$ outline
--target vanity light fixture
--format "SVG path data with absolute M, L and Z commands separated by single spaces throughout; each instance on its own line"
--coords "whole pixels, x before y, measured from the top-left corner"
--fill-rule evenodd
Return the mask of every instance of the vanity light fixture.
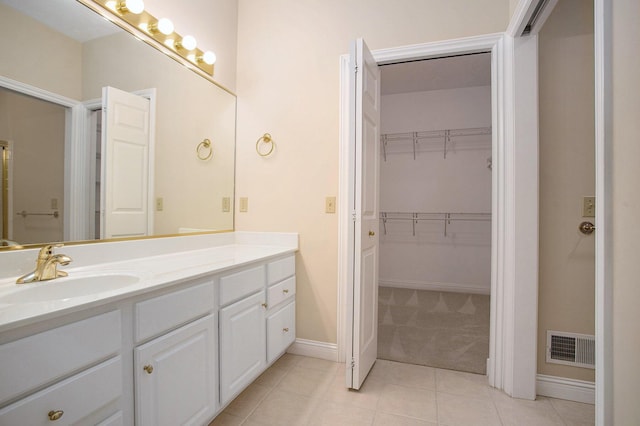
M 154 34 L 159 32 L 165 35 L 171 35 L 174 31 L 174 26 L 171 20 L 167 18 L 162 18 L 158 20 L 147 25 L 146 29 L 149 33 Z
M 213 76 L 216 56 L 213 52 L 198 50 L 196 39 L 190 35 L 182 36 L 174 31 L 173 23 L 167 18 L 158 19 L 144 9 L 143 0 L 78 0 L 102 15 L 146 42 L 155 46 L 162 45 L 166 49 L 170 49 L 172 55 L 186 66 L 191 68 L 195 67 L 209 76 Z M 142 35 L 136 34 L 136 31 L 142 31 Z

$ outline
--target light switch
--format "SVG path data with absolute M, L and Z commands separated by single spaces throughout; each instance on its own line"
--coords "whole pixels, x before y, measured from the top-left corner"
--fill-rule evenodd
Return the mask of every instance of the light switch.
M 223 197 L 222 200 L 222 211 L 225 212 L 230 212 L 230 197 Z
M 336 211 L 336 197 L 326 197 L 325 205 L 325 209 L 326 213 L 335 213 Z
M 242 212 L 247 212 L 248 210 L 248 197 L 240 197 L 239 202 L 239 211 Z
M 159 211 L 163 211 L 163 199 L 162 197 L 158 197 L 156 200 L 156 210 Z
M 58 208 L 58 199 L 56 198 L 52 198 L 51 201 L 51 209 L 53 210 L 57 210 Z
M 585 217 L 595 217 L 595 201 L 596 203 L 595 197 L 583 197 L 583 212 L 582 216 Z

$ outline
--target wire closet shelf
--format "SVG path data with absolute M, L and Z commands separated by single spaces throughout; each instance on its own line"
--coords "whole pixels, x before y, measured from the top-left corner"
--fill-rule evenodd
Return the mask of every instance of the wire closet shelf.
M 491 222 L 491 213 L 481 212 L 483 213 L 475 213 L 431 212 L 386 212 L 380 212 L 380 220 L 382 223 L 384 236 L 387 234 L 387 221 L 412 221 L 412 226 L 413 236 L 416 236 L 416 225 L 421 221 L 439 221 L 443 223 L 444 231 L 444 235 L 446 238 L 448 225 L 455 221 L 474 222 Z
M 447 152 L 450 148 L 452 142 L 452 138 L 459 138 L 460 141 L 466 137 L 487 135 L 491 135 L 492 131 L 491 127 L 479 127 L 475 128 L 470 128 L 448 129 L 428 131 L 407 132 L 401 133 L 387 133 L 381 134 L 381 148 L 384 161 L 387 161 L 387 154 L 389 149 L 389 145 L 396 142 L 408 141 L 412 142 L 414 161 L 416 158 L 416 153 L 420 146 L 420 142 L 429 140 L 429 141 L 442 144 L 443 156 L 445 160 L 447 157 Z M 488 147 L 481 145 L 478 147 L 490 148 L 491 144 L 489 143 Z

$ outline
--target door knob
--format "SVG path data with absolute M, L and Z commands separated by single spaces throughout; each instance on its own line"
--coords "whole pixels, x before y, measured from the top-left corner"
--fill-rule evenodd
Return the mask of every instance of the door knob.
M 375 232 L 370 230 L 368 234 L 370 235 L 368 236 L 375 236 Z
M 154 370 L 152 365 L 145 365 L 143 368 L 143 370 L 149 374 L 152 374 L 153 370 Z
M 579 231 L 584 234 L 589 235 L 593 233 L 596 228 L 594 224 L 590 222 L 586 221 L 582 222 L 579 226 Z

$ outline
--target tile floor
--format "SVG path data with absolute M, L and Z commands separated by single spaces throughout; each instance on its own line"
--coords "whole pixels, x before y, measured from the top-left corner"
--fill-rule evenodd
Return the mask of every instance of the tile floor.
M 360 391 L 348 391 L 344 385 L 344 365 L 314 358 L 285 354 L 241 394 L 212 422 L 210 426 L 227 425 L 389 425 L 472 426 L 493 425 L 541 426 L 550 425 L 594 425 L 594 405 L 541 397 L 535 401 L 515 400 L 487 386 L 485 376 L 382 360 L 378 360 Z

